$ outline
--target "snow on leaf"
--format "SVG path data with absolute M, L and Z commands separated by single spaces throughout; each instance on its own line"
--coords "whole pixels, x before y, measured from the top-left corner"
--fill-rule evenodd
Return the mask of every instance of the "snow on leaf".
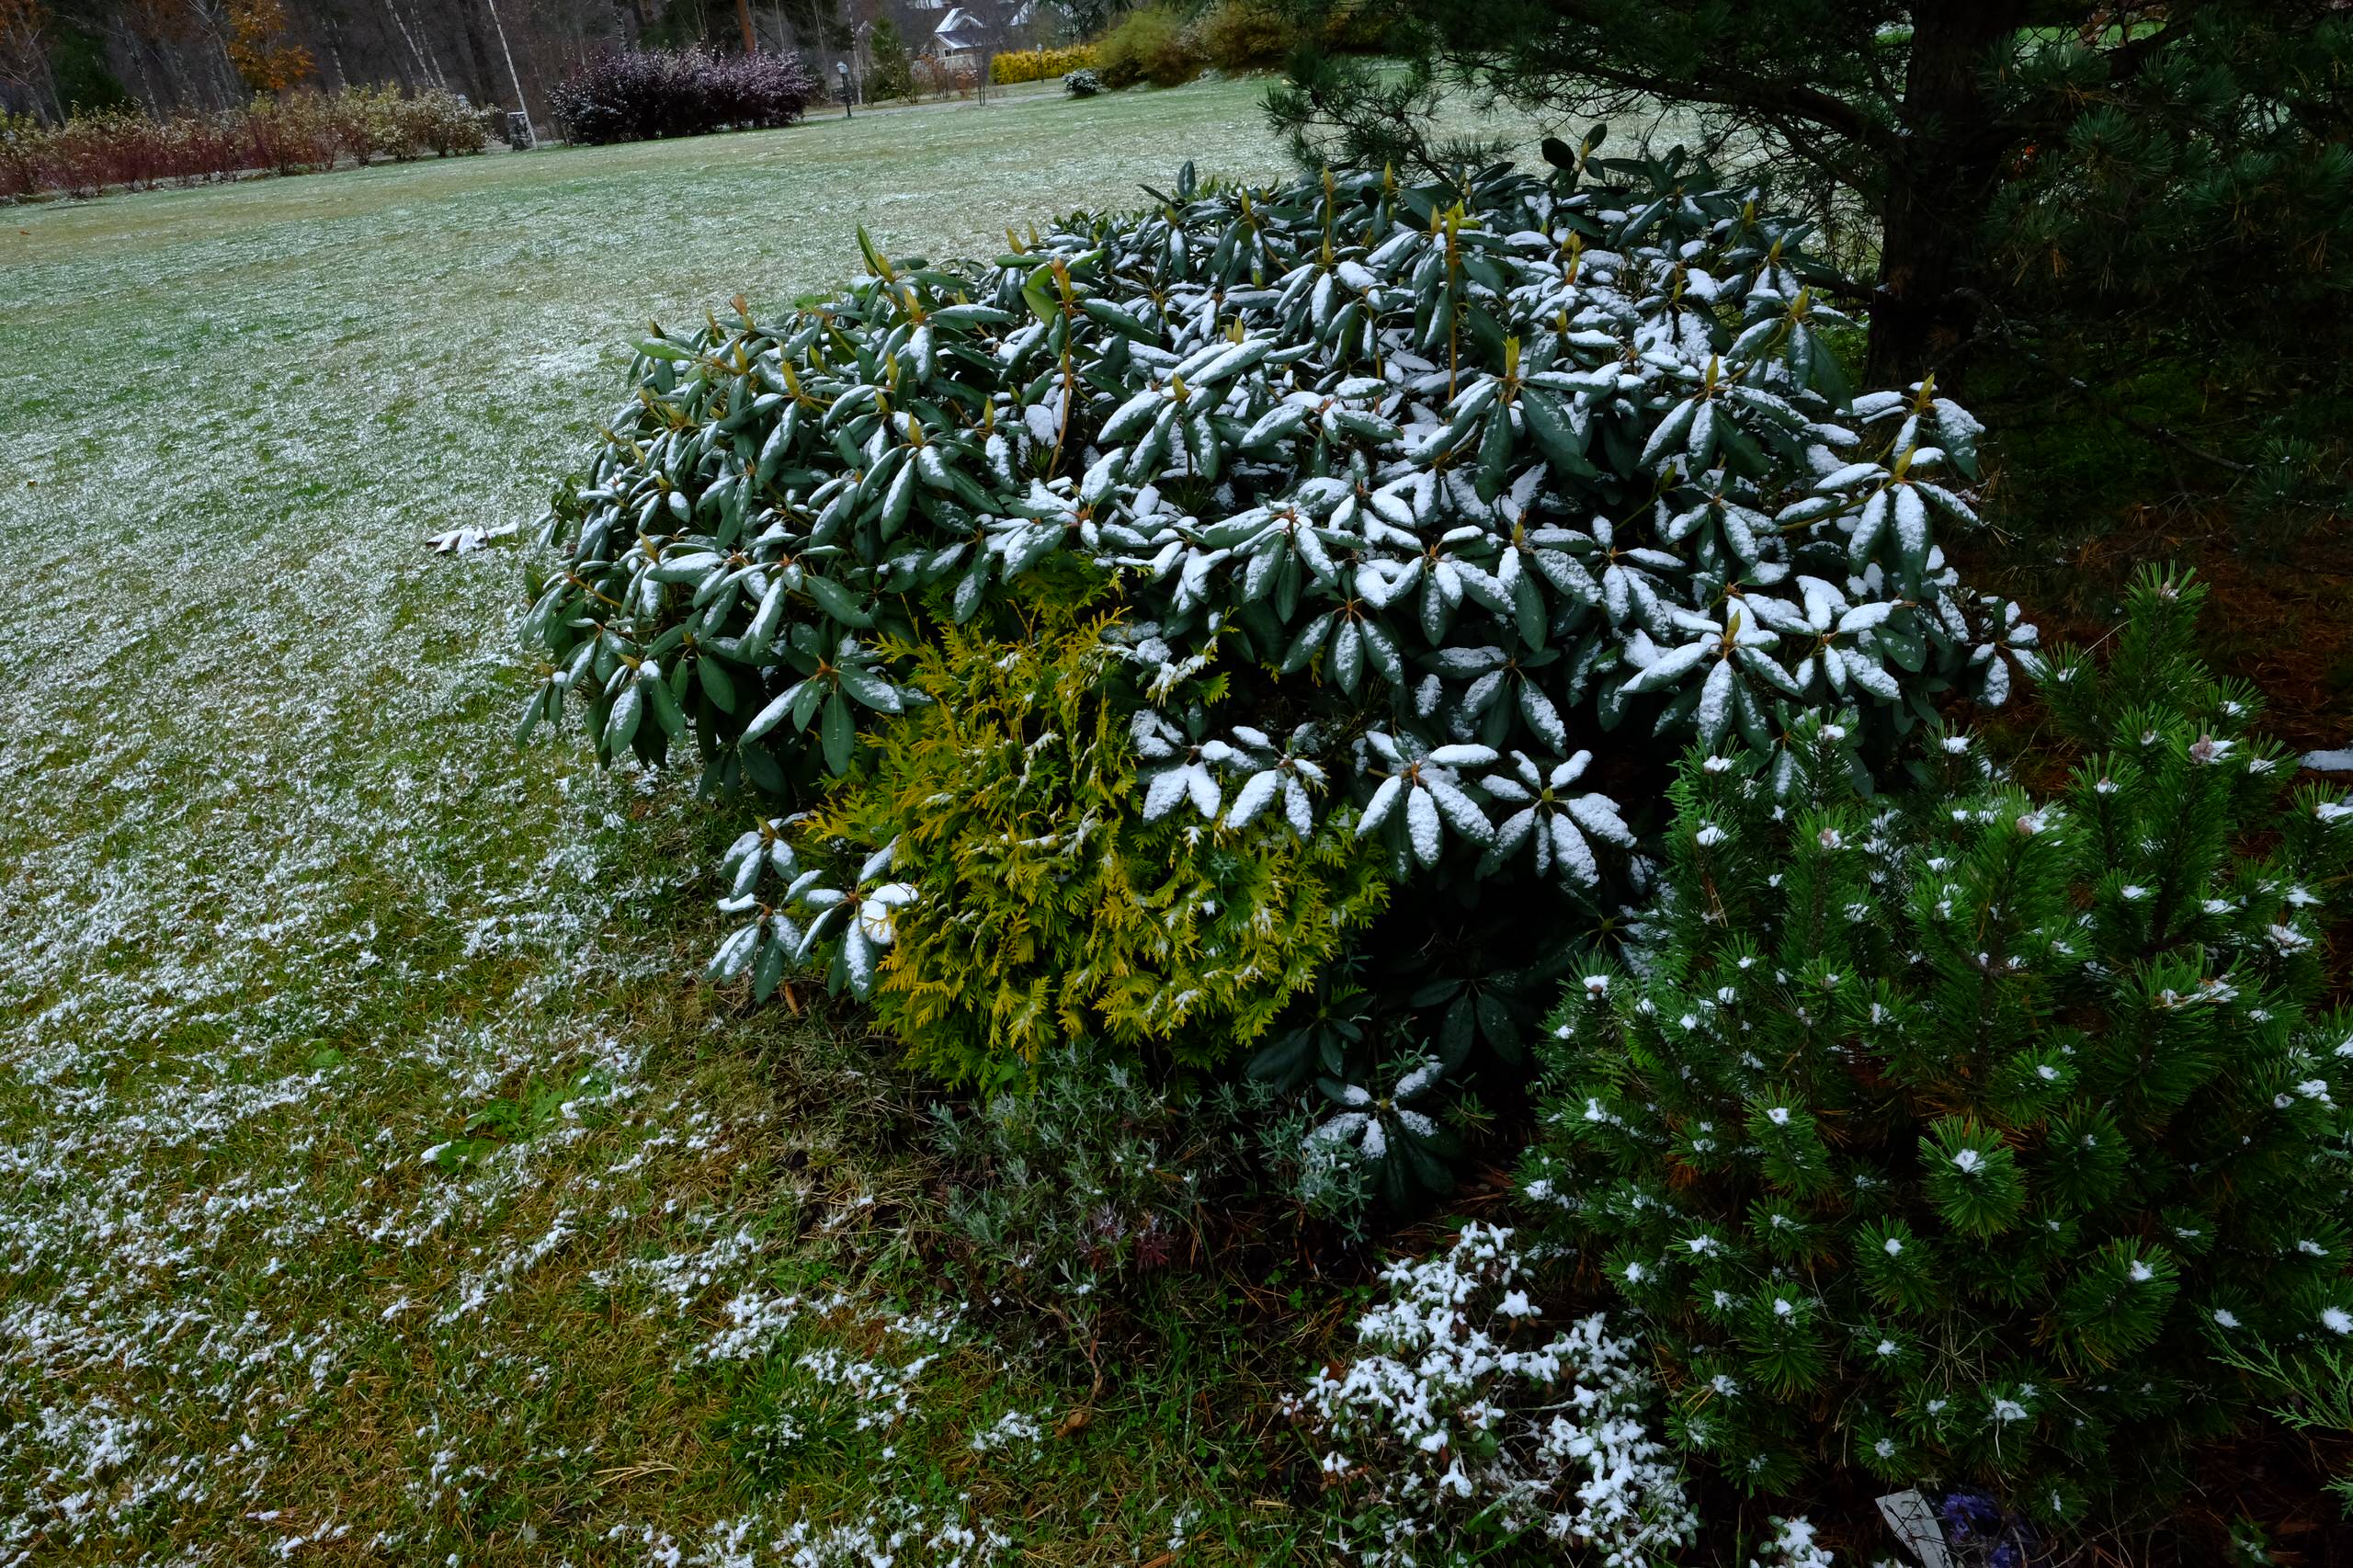
M 1144 822 L 1154 822 L 1166 815 L 1186 794 L 1188 790 L 1187 767 L 1180 766 L 1165 768 L 1151 776 L 1142 813 Z
M 1618 803 L 1607 796 L 1595 791 L 1563 801 L 1563 809 L 1588 832 L 1622 847 L 1632 848 L 1637 841 L 1621 818 Z
M 1279 787 L 1284 780 L 1277 770 L 1267 769 L 1252 775 L 1236 793 L 1225 817 L 1226 826 L 1237 828 L 1247 824 L 1276 795 Z
M 1207 767 L 1195 763 L 1187 765 L 1178 770 L 1183 776 L 1185 790 L 1194 807 L 1205 818 L 1214 822 L 1217 818 L 1221 802 L 1221 790 Z
M 1734 679 L 1731 659 L 1723 658 L 1717 661 L 1703 683 L 1694 719 L 1701 742 L 1712 748 L 1729 724 Z
M 1406 791 L 1405 810 L 1409 841 L 1415 858 L 1425 866 L 1435 865 L 1439 856 L 1442 835 L 1438 808 L 1427 789 L 1415 788 Z M 1392 779 L 1388 782 L 1393 785 L 1400 781 Z

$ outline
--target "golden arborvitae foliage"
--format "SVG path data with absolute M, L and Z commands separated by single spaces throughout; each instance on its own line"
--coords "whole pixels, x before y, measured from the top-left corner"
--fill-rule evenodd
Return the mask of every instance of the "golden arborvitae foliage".
M 1088 45 L 998 52 L 990 58 L 991 81 L 1002 85 L 1056 80 L 1074 71 L 1093 65 L 1093 49 Z
M 950 1080 L 1003 1085 L 1056 1045 L 1081 1036 L 1200 1066 L 1258 1037 L 1387 900 L 1381 859 L 1349 842 L 1350 816 L 1328 821 L 1304 843 L 1272 812 L 1240 831 L 1195 821 L 1144 824 L 1126 706 L 1116 700 L 1101 620 L 1049 609 L 1029 635 L 1006 638 L 971 627 L 943 626 L 936 642 L 892 651 L 916 661 L 913 685 L 933 700 L 877 732 L 869 758 L 808 823 L 807 842 L 845 844 L 860 854 L 897 837 L 918 894 L 901 915 L 874 995 L 882 1020 L 904 1039 L 914 1063 Z
M 285 41 L 286 18 L 281 0 L 229 0 L 231 32 L 227 53 L 243 81 L 256 92 L 273 93 L 291 88 L 310 74 L 313 62 L 308 51 Z

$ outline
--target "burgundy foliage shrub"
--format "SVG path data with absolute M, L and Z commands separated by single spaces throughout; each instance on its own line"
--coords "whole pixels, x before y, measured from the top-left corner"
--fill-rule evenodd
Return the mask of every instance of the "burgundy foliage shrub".
M 797 54 L 721 56 L 698 48 L 678 51 L 624 51 L 594 58 L 568 76 L 550 97 L 567 140 L 576 142 L 601 143 L 706 133 L 728 128 L 781 127 L 801 118 L 816 83 Z

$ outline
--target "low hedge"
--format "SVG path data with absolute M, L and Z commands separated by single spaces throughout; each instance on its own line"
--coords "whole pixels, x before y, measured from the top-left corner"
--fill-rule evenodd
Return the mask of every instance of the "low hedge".
M 60 126 L 0 113 L 0 201 L 52 193 L 94 196 L 105 190 L 222 179 L 255 172 L 297 173 L 324 170 L 342 164 L 480 153 L 488 142 L 492 112 L 473 108 L 453 94 L 437 89 L 408 97 L 391 87 L 353 87 L 333 94 L 301 92 L 259 97 L 244 108 L 212 114 L 153 118 L 120 111 L 74 116 Z
M 994 56 L 991 62 L 991 80 L 999 85 L 1054 80 L 1077 70 L 1092 67 L 1095 53 L 1091 46 L 1081 45 L 1073 47 L 1002 52 Z

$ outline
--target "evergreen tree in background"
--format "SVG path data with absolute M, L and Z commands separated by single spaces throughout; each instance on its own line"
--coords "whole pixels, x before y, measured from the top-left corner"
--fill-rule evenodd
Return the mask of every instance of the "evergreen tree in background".
M 1868 287 L 1870 381 L 1902 385 L 1935 369 L 1949 388 L 1972 350 L 1998 341 L 2102 389 L 2165 358 L 2208 381 L 2237 374 L 2279 402 L 2343 389 L 2348 295 L 2353 293 L 2352 21 L 2330 0 L 2134 0 L 2101 5 L 1992 0 L 1826 4 L 1806 0 L 1399 0 L 1389 42 L 1406 70 L 1303 54 L 1268 107 L 1307 162 L 1447 165 L 1478 150 L 1435 135 L 1430 116 L 1440 88 L 1488 93 L 1553 121 L 1588 116 L 1638 128 L 1664 107 L 1696 117 L 1708 138 L 1762 153 L 1779 180 L 1810 185 L 1822 208 L 1857 211 L 1877 255 Z M 2225 392 L 2248 451 L 2270 410 Z M 1325 12 L 1333 0 L 1292 0 L 1300 12 Z
M 1905 804 L 1860 798 L 1847 737 L 1810 718 L 1776 766 L 1694 756 L 1675 786 L 1661 899 L 1632 947 L 1633 970 L 1593 966 L 1563 1003 L 1528 1192 L 1643 1318 L 1688 1445 L 1752 1491 L 1786 1493 L 1823 1464 L 1859 1463 L 1890 1483 L 1989 1482 L 2047 1519 L 2152 1500 L 2184 1443 L 2225 1427 L 2247 1408 L 2245 1380 L 2215 1352 L 2348 1343 L 2347 1113 L 2353 1088 L 2353 1014 L 2326 1015 L 2325 939 L 2353 849 L 2353 807 L 2291 783 L 2294 762 L 2247 733 L 2252 699 L 2210 679 L 2188 651 L 2200 587 L 2144 573 L 2108 667 L 2061 650 L 2044 677 L 2053 721 L 2082 751 L 2071 785 L 2049 801 L 1999 781 L 1963 736 L 1936 754 L 1946 778 Z
M 916 95 L 911 58 L 894 20 L 886 14 L 876 20 L 869 40 L 870 62 L 866 80 L 866 97 L 872 101 L 897 99 L 912 100 Z

